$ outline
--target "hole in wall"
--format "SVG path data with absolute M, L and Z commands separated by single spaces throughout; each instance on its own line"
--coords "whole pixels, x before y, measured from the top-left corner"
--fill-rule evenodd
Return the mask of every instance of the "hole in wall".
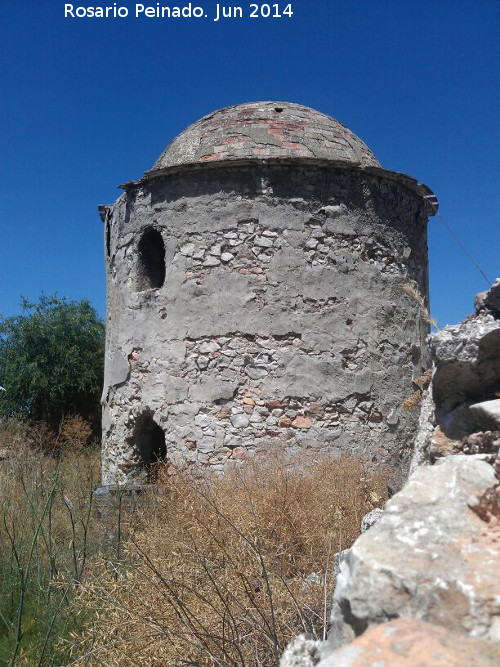
M 143 234 L 139 242 L 138 247 L 139 262 L 138 265 L 138 290 L 156 289 L 160 288 L 164 285 L 166 271 L 165 260 L 165 247 L 161 233 L 157 229 L 149 228 Z
M 274 109 L 276 113 L 281 113 L 285 110 L 281 107 L 275 107 L 275 109 Z
M 144 413 L 137 418 L 134 430 L 134 440 L 137 451 L 140 454 L 142 467 L 147 471 L 149 480 L 151 480 L 152 474 L 152 468 L 154 464 L 166 460 L 167 448 L 166 450 L 165 434 L 163 430 L 153 419 L 150 413 Z

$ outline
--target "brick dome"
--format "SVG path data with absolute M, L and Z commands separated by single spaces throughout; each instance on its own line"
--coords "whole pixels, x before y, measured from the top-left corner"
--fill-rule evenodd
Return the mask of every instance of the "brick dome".
M 206 116 L 186 129 L 171 142 L 160 156 L 149 173 L 165 169 L 187 165 L 245 160 L 281 160 L 294 158 L 342 163 L 359 168 L 373 167 L 380 168 L 380 164 L 366 145 L 346 127 L 333 118 L 308 107 L 293 103 L 268 101 L 242 104 L 221 109 Z

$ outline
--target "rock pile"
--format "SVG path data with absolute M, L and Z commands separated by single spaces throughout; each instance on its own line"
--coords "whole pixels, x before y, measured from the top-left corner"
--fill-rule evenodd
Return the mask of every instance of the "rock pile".
M 430 346 L 435 368 L 432 383 L 423 404 L 412 474 L 405 487 L 388 502 L 384 512 L 366 522 L 372 524 L 342 556 L 334 596 L 329 636 L 326 644 L 293 643 L 283 657 L 282 667 L 317 665 L 321 667 L 358 667 L 372 665 L 500 665 L 500 456 L 500 279 L 491 289 L 476 299 L 476 313 L 460 325 L 449 327 L 431 337 Z
M 458 325 L 449 326 L 430 338 L 430 349 L 435 368 L 431 388 L 435 414 L 429 411 L 425 433 L 417 442 L 413 468 L 427 461 L 432 462 L 453 452 L 463 451 L 462 440 L 473 433 L 500 430 L 500 402 L 498 394 L 500 387 L 500 278 L 488 292 L 482 293 L 476 297 L 476 313 Z M 432 423 L 433 431 L 429 428 Z
M 476 509 L 484 503 L 485 494 L 498 485 L 492 465 L 476 458 L 463 456 L 450 456 L 434 467 L 422 467 L 414 473 L 405 487 L 388 502 L 384 514 L 374 526 L 357 540 L 343 561 L 334 596 L 329 645 L 335 648 L 353 640 L 371 626 L 397 618 L 414 618 L 439 625 L 463 634 L 500 642 L 500 606 L 498 580 L 500 569 L 500 525 L 492 518 L 491 528 Z

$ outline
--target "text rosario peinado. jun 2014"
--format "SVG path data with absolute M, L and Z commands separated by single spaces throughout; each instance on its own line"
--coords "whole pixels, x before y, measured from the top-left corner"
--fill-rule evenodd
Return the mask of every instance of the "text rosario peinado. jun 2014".
M 248 19 L 291 19 L 294 14 L 291 3 L 251 3 L 244 5 L 229 5 L 218 3 L 209 7 L 196 5 L 192 2 L 182 5 L 169 6 L 158 3 L 152 5 L 136 4 L 131 8 L 114 3 L 110 5 L 96 6 L 82 6 L 68 3 L 64 3 L 64 18 L 97 18 L 120 19 L 132 17 L 137 18 L 165 19 L 184 18 L 207 19 L 217 22 L 223 20 Z

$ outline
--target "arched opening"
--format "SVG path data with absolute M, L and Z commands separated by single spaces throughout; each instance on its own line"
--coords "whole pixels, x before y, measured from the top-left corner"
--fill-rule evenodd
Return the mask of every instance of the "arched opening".
M 158 462 L 165 460 L 167 452 L 164 431 L 153 419 L 150 413 L 143 413 L 136 421 L 134 432 L 134 441 L 137 450 L 140 455 L 142 464 L 147 473 L 149 479 L 151 479 L 151 470 L 153 465 Z
M 139 262 L 138 267 L 138 290 L 157 289 L 163 286 L 165 279 L 166 266 L 165 265 L 165 247 L 161 233 L 157 229 L 149 228 L 143 234 L 138 245 Z
M 111 257 L 111 235 L 110 224 L 109 220 L 106 220 L 105 227 L 105 235 L 106 239 L 105 243 L 106 247 L 106 255 L 108 259 Z

